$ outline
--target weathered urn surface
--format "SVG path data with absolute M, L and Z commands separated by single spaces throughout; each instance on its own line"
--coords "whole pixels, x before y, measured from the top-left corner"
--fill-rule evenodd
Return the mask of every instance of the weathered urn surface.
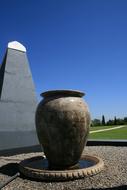
M 36 111 L 36 127 L 39 140 L 44 149 L 44 152 L 48 160 L 50 169 L 67 169 L 72 167 L 77 164 L 79 160 L 87 140 L 88 135 L 89 131 L 90 119 L 90 115 L 86 104 L 83 100 L 84 93 L 79 91 L 63 90 L 57 90 L 53 91 L 49 91 L 42 93 L 43 99 L 39 104 Z

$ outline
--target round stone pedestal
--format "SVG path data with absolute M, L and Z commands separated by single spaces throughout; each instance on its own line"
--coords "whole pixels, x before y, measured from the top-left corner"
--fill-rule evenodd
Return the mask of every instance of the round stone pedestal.
M 79 168 L 75 169 L 65 170 L 50 170 L 48 167 L 48 162 L 46 158 L 42 156 L 33 157 L 22 161 L 19 164 L 19 170 L 26 176 L 33 179 L 43 181 L 59 181 L 72 180 L 81 178 L 94 175 L 100 172 L 103 168 L 104 164 L 102 159 L 98 157 L 89 155 L 82 155 L 81 159 L 79 161 Z

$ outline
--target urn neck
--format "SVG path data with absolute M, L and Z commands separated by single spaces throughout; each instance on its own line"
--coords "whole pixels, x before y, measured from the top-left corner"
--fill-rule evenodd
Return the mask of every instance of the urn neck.
M 50 90 L 52 91 L 47 91 L 40 94 L 43 98 L 51 97 L 56 96 L 62 96 L 65 97 L 63 96 L 70 97 L 68 96 L 77 97 L 82 97 L 86 94 L 85 93 L 80 91 L 74 90 Z

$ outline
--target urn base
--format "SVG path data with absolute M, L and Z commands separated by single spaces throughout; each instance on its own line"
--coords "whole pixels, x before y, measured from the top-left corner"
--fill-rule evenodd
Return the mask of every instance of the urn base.
M 43 181 L 62 181 L 73 180 L 82 178 L 90 176 L 92 176 L 98 173 L 103 169 L 104 165 L 103 160 L 100 158 L 95 156 L 87 155 L 82 155 L 78 163 L 79 164 L 79 168 L 73 168 L 69 170 L 49 170 L 48 162 L 46 158 L 41 156 L 34 157 L 27 159 L 23 160 L 19 165 L 19 170 L 26 176 L 33 179 Z

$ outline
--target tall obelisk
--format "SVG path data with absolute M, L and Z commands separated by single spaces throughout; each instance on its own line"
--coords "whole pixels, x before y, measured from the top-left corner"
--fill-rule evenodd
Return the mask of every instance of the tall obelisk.
M 33 81 L 28 61 L 25 47 L 17 41 L 14 41 L 9 43 L 5 54 L 3 62 L 0 66 L 0 150 L 14 148 L 34 145 L 38 143 L 35 130 L 35 112 L 37 104 L 37 100 Z

